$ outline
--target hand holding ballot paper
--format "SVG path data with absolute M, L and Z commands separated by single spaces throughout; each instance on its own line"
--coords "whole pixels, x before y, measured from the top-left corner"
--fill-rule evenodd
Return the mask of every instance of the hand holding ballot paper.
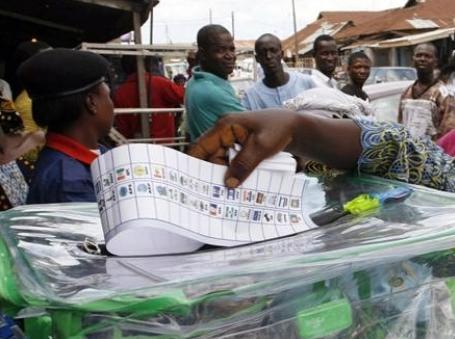
M 234 246 L 272 239 L 298 233 L 316 227 L 309 217 L 302 213 L 302 198 L 308 179 L 304 176 L 295 174 L 295 162 L 290 154 L 282 153 L 261 163 L 239 187 L 229 188 L 224 185 L 225 166 L 210 163 L 159 145 L 132 144 L 119 147 L 100 156 L 91 165 L 93 179 L 108 251 L 115 255 L 132 256 L 191 252 L 206 244 L 222 246 Z
M 269 109 L 256 112 L 245 112 L 241 114 L 232 114 L 218 120 L 214 127 L 199 138 L 189 151 L 189 155 L 215 163 L 224 163 L 224 155 L 236 143 L 242 145 L 242 149 L 229 165 L 225 177 L 225 184 L 232 189 L 242 183 L 261 162 L 284 150 L 297 156 L 318 161 L 332 168 L 343 170 L 350 170 L 356 168 L 358 158 L 361 152 L 360 137 L 360 129 L 352 119 L 329 119 L 316 117 L 308 114 L 300 114 L 286 109 Z

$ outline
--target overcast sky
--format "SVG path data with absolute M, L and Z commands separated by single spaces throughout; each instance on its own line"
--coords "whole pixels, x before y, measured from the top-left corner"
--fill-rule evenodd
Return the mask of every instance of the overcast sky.
M 210 9 L 212 13 L 212 22 L 223 25 L 230 30 L 232 26 L 231 13 L 234 12 L 234 24 L 235 38 L 240 40 L 255 39 L 264 33 L 272 33 L 283 39 L 293 34 L 292 0 L 161 0 L 154 10 L 154 43 L 167 43 L 194 42 L 198 28 L 209 23 Z M 320 11 L 380 10 L 388 8 L 402 7 L 407 1 L 403 0 L 295 0 L 297 23 L 297 30 L 301 29 L 316 19 Z M 144 24 L 143 29 L 143 43 L 149 43 L 149 28 Z

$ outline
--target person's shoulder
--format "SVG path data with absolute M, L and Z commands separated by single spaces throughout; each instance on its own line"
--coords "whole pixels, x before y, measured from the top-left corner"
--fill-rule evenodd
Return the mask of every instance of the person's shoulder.
M 409 85 L 409 86 L 405 88 L 401 95 L 402 100 L 403 99 L 412 97 L 412 89 L 415 84 L 415 82 L 414 82 Z
M 244 95 L 246 96 L 250 96 L 262 91 L 267 87 L 264 85 L 262 80 L 258 80 L 244 91 Z
M 186 90 L 189 91 L 198 90 L 203 89 L 211 85 L 211 81 L 208 79 L 204 77 L 197 77 L 197 78 L 193 76 L 187 83 Z
M 46 147 L 40 152 L 40 153 L 36 163 L 35 164 L 35 169 L 32 175 L 32 180 L 30 188 L 31 196 L 41 195 L 40 191 L 49 191 L 51 186 L 52 187 L 61 185 L 62 175 L 61 156 L 55 151 Z M 32 199 L 31 203 L 40 203 L 36 197 Z
M 57 174 L 61 175 L 61 172 L 67 171 L 76 168 L 83 167 L 84 165 L 75 159 L 61 152 L 48 147 L 45 147 L 40 153 L 36 163 L 36 172 L 42 175 L 46 175 Z
M 63 153 L 47 148 L 45 148 L 38 159 L 36 166 L 36 180 L 41 180 L 48 185 L 62 185 L 62 191 L 68 184 L 80 182 L 91 182 L 91 176 L 89 166 L 88 166 L 73 158 Z
M 443 99 L 450 96 L 451 94 L 451 92 L 448 87 L 443 81 L 439 80 L 435 83 L 435 89 L 437 92 L 442 98 Z
M 305 74 L 300 72 L 292 72 L 290 75 L 292 80 L 292 76 L 294 78 L 296 83 L 300 84 L 308 88 L 318 87 L 317 86 L 317 84 L 313 77 L 309 74 Z
M 130 101 L 131 94 L 137 92 L 136 84 L 130 80 L 119 85 L 114 91 L 112 97 L 117 107 L 119 104 L 120 106 Z
M 349 84 L 344 85 L 340 90 L 345 93 L 350 94 L 352 94 L 354 89 L 353 85 L 348 83 Z
M 50 171 L 57 171 L 59 166 L 58 165 L 62 158 L 63 154 L 52 149 L 47 147 L 44 147 L 39 154 L 38 158 L 35 165 L 36 169 L 36 173 L 44 173 Z
M 186 93 L 188 97 L 192 96 L 200 98 L 210 98 L 217 94 L 217 93 L 221 92 L 221 88 L 220 84 L 215 83 L 208 78 L 192 78 L 188 83 L 186 89 Z
M 172 80 L 169 79 L 164 76 L 158 75 L 152 75 L 151 78 L 152 83 L 163 85 L 169 85 L 173 84 Z
M 89 167 L 70 157 L 60 152 L 50 149 L 46 149 L 41 154 L 36 165 L 36 169 L 30 186 L 30 190 L 27 199 L 27 203 L 53 203 L 77 201 L 95 201 L 93 195 L 93 183 Z
M 311 74 L 308 74 L 297 71 L 288 71 L 289 75 L 297 79 L 301 79 L 309 81 L 313 80 Z

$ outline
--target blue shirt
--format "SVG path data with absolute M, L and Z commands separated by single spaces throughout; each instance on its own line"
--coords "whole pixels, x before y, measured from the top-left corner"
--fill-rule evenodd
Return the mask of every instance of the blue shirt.
M 49 135 L 48 138 L 48 144 L 40 153 L 32 180 L 27 198 L 27 204 L 55 203 L 72 202 L 96 202 L 96 198 L 90 168 L 90 164 L 97 155 L 83 146 L 68 138 L 58 135 L 58 149 L 49 146 Z M 107 149 L 103 148 L 102 153 Z
M 234 90 L 228 81 L 218 76 L 211 73 L 201 71 L 199 67 L 194 67 L 192 77 L 187 85 L 185 96 L 185 104 L 188 120 L 188 128 L 191 140 L 193 141 L 214 125 L 219 118 L 233 112 L 241 112 L 245 110 L 236 96 Z
M 308 89 L 316 87 L 315 83 L 309 75 L 295 72 L 289 72 L 289 81 L 285 84 L 281 86 L 273 88 L 267 87 L 262 80 L 257 82 L 255 85 L 245 91 L 245 94 L 242 100 L 242 105 L 249 110 L 257 110 L 277 107 L 281 107 L 285 101 L 294 98 L 302 92 Z

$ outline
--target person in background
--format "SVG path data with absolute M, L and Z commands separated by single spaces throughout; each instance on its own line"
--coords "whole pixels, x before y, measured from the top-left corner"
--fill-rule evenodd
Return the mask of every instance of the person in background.
M 15 77 L 14 81 L 12 84 L 14 102 L 16 109 L 20 114 L 24 124 L 26 132 L 36 132 L 39 128 L 32 117 L 32 103 L 30 98 L 22 83 Z M 25 41 L 18 45 L 13 55 L 14 64 L 13 69 L 17 70 L 23 62 L 27 61 L 28 59 L 36 54 L 51 48 L 46 42 L 40 41 Z M 32 156 L 36 159 L 37 153 Z
M 184 87 L 178 85 L 161 75 L 160 59 L 154 56 L 145 58 L 146 70 L 145 75 L 145 81 L 148 92 L 149 107 L 154 108 L 178 108 L 183 105 L 185 92 Z M 114 95 L 115 108 L 136 108 L 140 107 L 138 91 L 138 78 L 136 57 L 132 56 L 124 56 L 122 59 L 122 66 L 128 75 L 126 81 L 118 87 Z M 174 112 L 156 113 L 151 115 L 150 134 L 150 138 L 172 138 L 176 137 L 175 118 Z M 126 138 L 134 138 L 140 136 L 141 130 L 141 122 L 140 115 L 136 114 L 126 114 L 124 115 L 117 115 L 115 119 L 115 125 L 119 132 L 123 134 Z
M 0 98 L 0 212 L 18 206 L 23 205 L 26 201 L 30 180 L 34 167 L 34 163 L 24 158 L 23 155 L 32 149 L 38 147 L 44 143 L 44 133 L 40 131 L 31 133 L 24 133 L 24 126 L 20 115 L 14 108 L 13 102 L 4 98 Z
M 187 82 L 185 104 L 187 115 L 187 124 L 190 140 L 194 140 L 215 124 L 218 119 L 229 112 L 244 111 L 244 109 L 236 95 L 234 90 L 228 80 L 228 76 L 233 72 L 235 65 L 236 58 L 234 41 L 232 36 L 227 29 L 219 25 L 208 25 L 203 27 L 198 31 L 197 38 L 199 65 L 193 68 L 193 77 Z
M 180 74 L 175 75 L 173 79 L 174 83 L 180 86 L 185 87 L 186 81 L 187 80 L 185 76 L 183 74 L 179 73 Z
M 364 52 L 360 51 L 351 54 L 348 59 L 348 67 L 347 69 L 350 80 L 351 81 L 340 90 L 349 95 L 355 96 L 363 100 L 368 101 L 369 99 L 367 93 L 362 89 L 365 82 L 368 78 L 370 74 L 371 61 L 367 55 Z
M 445 84 L 451 96 L 455 96 L 455 53 L 454 51 L 449 59 L 448 63 L 441 69 L 441 73 L 440 78 Z M 452 130 L 437 140 L 437 144 L 444 149 L 446 153 L 454 157 L 455 157 L 455 129 Z
M 398 118 L 398 122 L 403 124 L 409 129 L 411 134 L 416 137 L 428 136 L 434 140 L 436 140 L 455 127 L 455 111 L 454 98 L 450 94 L 445 84 L 434 76 L 434 70 L 437 65 L 437 49 L 432 43 L 424 43 L 416 46 L 413 56 L 414 65 L 417 71 L 417 80 L 409 87 L 404 92 L 401 97 Z
M 452 96 L 455 96 L 455 54 L 452 54 L 452 55 L 449 59 L 448 63 L 441 69 L 440 80 L 442 80 L 446 85 L 449 91 Z
M 191 50 L 189 51 L 188 51 L 186 59 L 188 64 L 187 73 L 187 79 L 189 80 L 192 76 L 192 69 L 199 64 L 198 57 L 196 51 L 192 50 Z
M 337 82 L 334 78 L 334 75 L 338 60 L 338 52 L 337 45 L 335 39 L 331 36 L 326 34 L 322 34 L 316 38 L 313 44 L 313 49 L 314 57 L 316 65 L 316 71 L 312 71 L 311 75 L 314 81 L 318 86 L 322 86 L 334 88 L 337 88 Z
M 281 107 L 285 101 L 293 98 L 308 89 L 316 87 L 316 85 L 309 75 L 296 72 L 285 72 L 282 64 L 283 52 L 280 39 L 274 35 L 268 33 L 259 37 L 255 43 L 255 56 L 256 60 L 262 67 L 264 74 L 264 78 L 245 91 L 244 97 L 242 99 L 242 105 L 248 110 L 256 110 L 277 107 Z
M 2 79 L 0 79 L 0 97 L 7 100 L 12 101 L 12 93 L 11 88 L 8 82 Z
M 438 140 L 437 139 L 437 144 L 449 155 L 453 157 L 455 157 L 455 129 L 453 129 Z
M 225 177 L 226 186 L 233 188 L 241 184 L 260 162 L 280 151 L 285 150 L 296 156 L 308 158 L 324 164 L 334 169 L 349 170 L 358 172 L 425 186 L 449 192 L 455 192 L 455 163 L 453 158 L 443 152 L 441 148 L 426 138 L 413 138 L 404 126 L 393 123 L 377 122 L 361 119 L 328 119 L 281 109 L 269 109 L 269 110 L 230 115 L 218 121 L 214 127 L 198 139 L 190 149 L 189 154 L 198 158 L 216 163 L 226 163 L 225 152 L 236 143 L 242 145 L 242 149 L 229 164 Z
M 45 146 L 39 155 L 27 198 L 27 203 L 95 202 L 96 198 L 89 165 L 99 154 L 105 152 L 106 148 L 100 145 L 98 141 L 109 133 L 113 120 L 113 103 L 110 96 L 110 89 L 106 82 L 109 78 L 109 65 L 106 59 L 92 52 L 59 48 L 39 53 L 32 57 L 21 65 L 18 71 L 18 75 L 33 102 L 33 118 L 40 127 L 47 129 Z

